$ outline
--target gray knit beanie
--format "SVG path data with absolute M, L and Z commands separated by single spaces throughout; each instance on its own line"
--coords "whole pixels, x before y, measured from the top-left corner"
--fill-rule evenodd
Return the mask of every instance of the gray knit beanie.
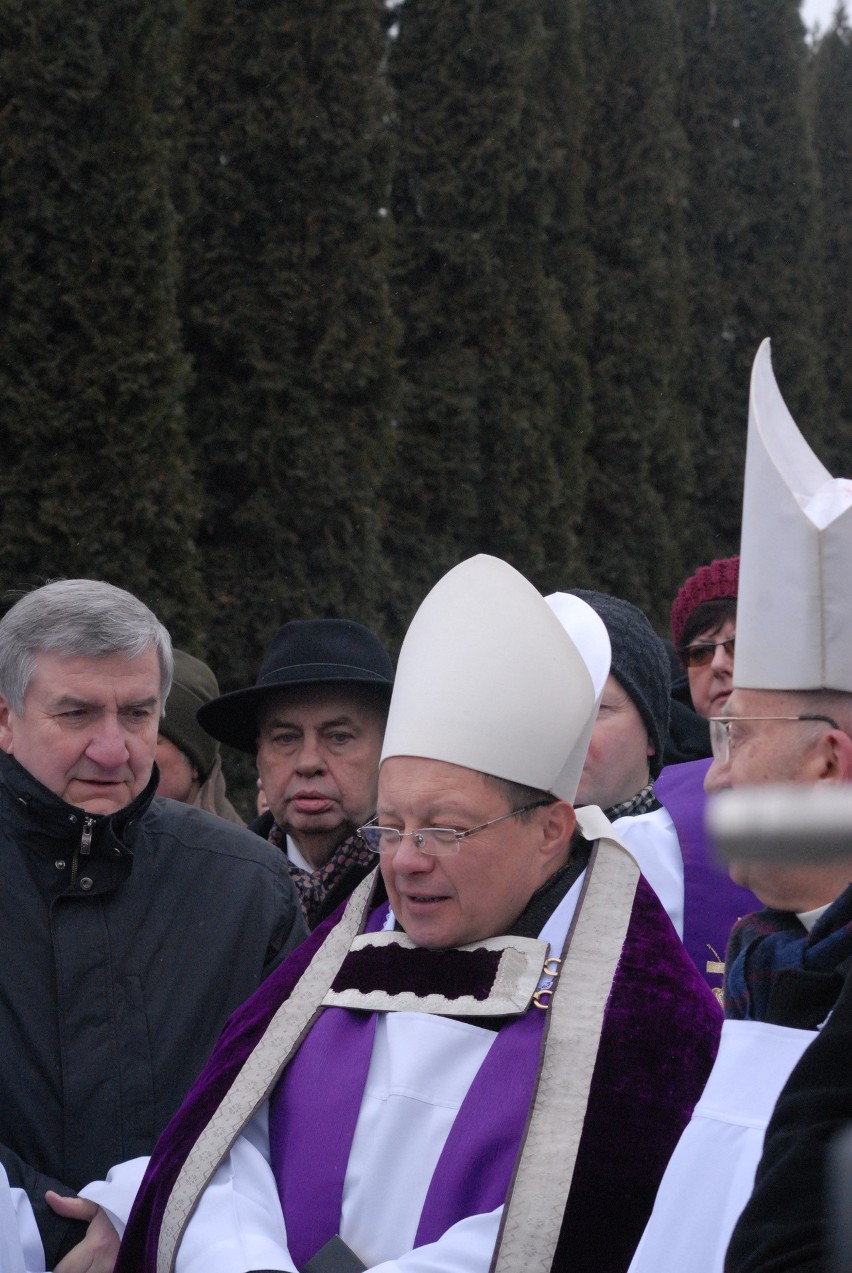
M 219 695 L 219 688 L 213 672 L 200 660 L 178 649 L 174 649 L 174 677 L 165 707 L 165 714 L 159 725 L 159 731 L 186 755 L 198 770 L 200 779 L 204 781 L 215 763 L 220 745 L 201 727 L 196 718 L 196 712 L 203 705 Z
M 651 776 L 656 777 L 662 767 L 663 748 L 669 725 L 671 682 L 670 660 L 665 643 L 654 631 L 647 617 L 641 609 L 626 600 L 591 590 L 572 589 L 572 593 L 592 607 L 604 622 L 612 647 L 611 672 L 628 694 L 640 713 L 654 748 L 654 755 L 649 758 Z

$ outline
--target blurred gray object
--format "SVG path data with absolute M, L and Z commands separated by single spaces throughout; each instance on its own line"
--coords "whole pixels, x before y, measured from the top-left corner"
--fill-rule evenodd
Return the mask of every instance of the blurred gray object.
M 824 861 L 852 855 L 852 786 L 842 786 L 785 784 L 732 789 L 710 797 L 707 806 L 707 827 L 720 857 L 725 860 L 762 859 L 791 862 Z

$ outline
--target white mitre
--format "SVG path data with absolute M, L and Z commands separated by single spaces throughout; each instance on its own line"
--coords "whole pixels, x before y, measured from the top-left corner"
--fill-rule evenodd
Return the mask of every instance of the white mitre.
M 536 589 L 506 562 L 483 554 L 457 565 L 432 588 L 413 618 L 400 651 L 381 759 L 393 756 L 417 756 L 452 763 L 549 792 L 571 803 L 575 797 L 610 660 L 609 640 L 601 619 L 588 605 L 574 597 L 575 621 L 570 636 Z
M 780 394 L 772 371 L 769 340 L 764 340 L 756 356 L 751 381 L 739 577 L 736 644 L 733 683 L 738 688 L 784 690 L 828 689 L 852 692 L 852 480 L 833 479 L 802 437 Z

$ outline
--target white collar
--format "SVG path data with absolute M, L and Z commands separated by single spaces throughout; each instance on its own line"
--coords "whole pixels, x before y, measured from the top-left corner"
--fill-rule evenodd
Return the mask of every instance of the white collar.
M 286 853 L 289 861 L 297 867 L 312 874 L 317 868 L 305 859 L 291 837 L 287 834 L 286 841 Z
M 815 924 L 826 911 L 831 903 L 819 907 L 805 912 L 797 913 L 797 917 L 809 934 L 811 932 Z

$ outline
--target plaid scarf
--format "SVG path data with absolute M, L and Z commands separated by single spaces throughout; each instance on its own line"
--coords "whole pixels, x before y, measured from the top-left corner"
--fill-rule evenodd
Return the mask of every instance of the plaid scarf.
M 337 846 L 328 862 L 314 871 L 305 870 L 288 860 L 288 868 L 299 897 L 301 908 L 309 927 L 312 927 L 326 896 L 352 865 L 373 866 L 378 856 L 368 848 L 365 841 L 354 831 Z M 269 842 L 286 852 L 286 833 L 274 820 L 268 835 Z
M 768 908 L 746 916 L 734 925 L 727 949 L 724 1005 L 726 1017 L 736 1019 L 769 1020 L 770 999 L 779 974 L 785 970 L 797 970 L 815 973 L 831 973 L 852 956 L 852 884 L 823 913 L 809 934 L 794 913 Z
M 649 783 L 630 799 L 619 803 L 604 811 L 606 816 L 611 822 L 618 818 L 626 816 L 636 816 L 653 811 L 661 807 L 660 803 L 655 796 L 653 783 Z

